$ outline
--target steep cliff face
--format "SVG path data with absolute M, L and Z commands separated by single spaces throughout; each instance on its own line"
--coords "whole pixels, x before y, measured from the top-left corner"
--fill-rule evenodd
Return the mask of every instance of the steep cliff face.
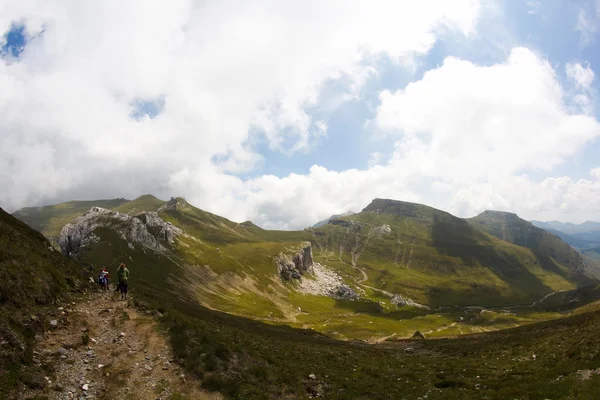
M 62 228 L 59 240 L 59 244 L 62 252 L 68 255 L 74 255 L 89 244 L 99 240 L 93 231 L 100 227 L 105 227 L 114 230 L 122 239 L 127 240 L 131 247 L 135 243 L 157 252 L 163 252 L 167 250 L 166 245 L 173 244 L 175 237 L 182 234 L 182 230 L 161 219 L 156 212 L 149 212 L 133 216 L 98 207 L 93 207 L 73 222 L 66 225 Z

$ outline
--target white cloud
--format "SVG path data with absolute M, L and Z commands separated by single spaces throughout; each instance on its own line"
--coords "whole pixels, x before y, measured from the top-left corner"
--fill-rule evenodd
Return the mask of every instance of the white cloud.
M 598 122 L 591 117 L 579 114 L 568 114 L 567 107 L 572 100 L 567 98 L 550 64 L 525 48 L 512 49 L 507 62 L 487 67 L 480 67 L 470 62 L 452 58 L 447 58 L 441 67 L 427 72 L 422 79 L 394 93 L 382 91 L 381 102 L 375 122 L 380 129 L 391 134 L 403 135 L 396 148 L 396 159 L 405 164 L 416 165 L 430 176 L 460 182 L 471 182 L 496 176 L 509 176 L 525 169 L 550 169 L 578 150 L 589 140 L 600 135 Z
M 598 30 L 598 24 L 600 20 L 600 0 L 588 0 L 590 1 L 585 1 L 579 11 L 575 29 L 580 33 L 580 43 L 582 46 L 586 46 L 590 44 L 595 40 L 595 36 Z
M 567 75 L 571 80 L 575 82 L 578 87 L 584 89 L 589 89 L 593 82 L 595 77 L 595 75 L 591 67 L 588 65 L 584 67 L 579 63 L 566 63 L 565 70 Z
M 595 91 L 592 85 L 595 78 L 595 74 L 589 64 L 584 67 L 584 66 L 579 63 L 567 63 L 565 67 L 565 71 L 569 80 L 573 83 L 573 87 L 572 91 L 573 95 L 573 103 L 576 109 L 578 109 L 587 114 L 590 115 L 594 112 L 594 103 Z
M 452 30 L 473 34 L 480 10 L 478 0 L 402 2 L 380 0 L 371 2 L 334 0 L 299 2 L 262 1 L 256 2 L 211 1 L 149 1 L 57 2 L 18 0 L 3 3 L 0 15 L 0 32 L 6 32 L 13 22 L 24 23 L 30 34 L 45 33 L 28 44 L 19 62 L 8 65 L 0 59 L 0 135 L 3 143 L 0 153 L 0 203 L 11 208 L 68 195 L 87 197 L 100 193 L 131 195 L 142 190 L 168 190 L 170 184 L 191 175 L 200 178 L 191 185 L 202 193 L 224 171 L 247 171 L 262 160 L 250 146 L 257 134 L 265 135 L 272 150 L 291 153 L 309 148 L 313 141 L 326 134 L 326 121 L 314 121 L 307 110 L 326 99 L 321 98 L 321 87 L 331 81 L 344 80 L 350 99 L 375 71 L 371 63 L 383 54 L 400 65 L 428 52 L 443 31 Z M 130 119 L 133 102 L 164 98 L 164 110 L 154 118 Z M 210 160 L 219 157 L 218 169 Z
M 307 176 L 291 175 L 285 178 L 265 177 L 235 185 L 248 208 L 242 218 L 250 218 L 266 226 L 303 227 L 334 213 L 360 209 L 376 196 L 422 202 L 441 208 L 461 216 L 471 216 L 486 209 L 514 210 L 526 218 L 555 218 L 559 216 L 573 220 L 585 220 L 600 208 L 600 181 L 593 171 L 591 180 L 572 181 L 567 177 L 548 178 L 538 183 L 527 177 L 523 171 L 549 171 L 577 153 L 586 144 L 600 136 L 600 124 L 592 117 L 581 113 L 571 114 L 570 103 L 574 100 L 570 88 L 562 85 L 549 63 L 526 48 L 515 48 L 504 63 L 488 66 L 480 66 L 464 60 L 449 58 L 438 68 L 427 72 L 422 79 L 396 92 L 383 91 L 374 124 L 383 131 L 398 138 L 392 159 L 384 165 L 373 165 L 366 170 L 335 172 L 314 166 Z M 275 215 L 282 219 L 271 219 Z
M 342 99 L 355 99 L 366 81 L 376 74 L 376 60 L 383 55 L 401 67 L 412 68 L 419 57 L 429 52 L 439 36 L 449 29 L 473 36 L 481 10 L 477 1 L 385 2 L 334 1 L 293 3 L 274 1 L 252 2 L 137 2 L 53 3 L 22 0 L 7 3 L 0 17 L 0 30 L 5 32 L 13 21 L 24 21 L 32 35 L 44 28 L 43 36 L 29 43 L 19 62 L 8 65 L 0 60 L 0 187 L 0 203 L 11 208 L 59 199 L 119 196 L 132 197 L 149 192 L 162 196 L 183 195 L 198 206 L 238 221 L 250 219 L 267 228 L 302 228 L 335 213 L 360 209 L 376 196 L 422 202 L 466 216 L 487 208 L 510 209 L 528 215 L 569 215 L 576 219 L 598 208 L 598 175 L 592 171 L 590 180 L 572 181 L 568 178 L 549 178 L 538 184 L 523 174 L 526 170 L 552 170 L 600 134 L 599 123 L 584 110 L 590 97 L 582 87 L 594 77 L 581 64 L 571 64 L 566 71 L 578 84 L 562 86 L 550 64 L 526 48 L 513 49 L 506 62 L 486 67 L 452 57 L 400 91 L 382 91 L 376 117 L 371 125 L 396 138 L 392 156 L 386 162 L 375 153 L 367 170 L 331 171 L 315 164 L 306 175 L 264 176 L 243 180 L 228 173 L 246 172 L 265 160 L 251 148 L 259 132 L 266 138 L 271 149 L 289 154 L 307 149 L 328 132 L 326 117 L 312 118 L 310 108 L 327 103 L 330 111 Z M 164 110 L 154 118 L 129 118 L 134 102 L 164 98 Z M 345 92 L 326 99 L 322 87 L 333 81 L 344 82 Z M 591 196 L 596 197 L 577 208 L 572 205 Z
M 382 153 L 378 152 L 374 152 L 370 154 L 368 162 L 368 166 L 371 167 L 375 166 L 376 165 L 380 165 L 384 157 L 384 156 Z
M 535 14 L 539 13 L 542 3 L 541 5 L 541 0 L 527 0 L 526 3 L 527 13 L 530 14 Z

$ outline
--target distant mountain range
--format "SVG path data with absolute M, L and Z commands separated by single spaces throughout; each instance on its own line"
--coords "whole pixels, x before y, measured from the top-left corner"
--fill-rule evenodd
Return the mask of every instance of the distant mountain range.
M 579 224 L 568 223 L 556 221 L 550 221 L 546 222 L 540 221 L 531 221 L 532 224 L 555 234 L 575 248 L 584 249 L 600 246 L 600 222 L 587 221 L 583 223 Z

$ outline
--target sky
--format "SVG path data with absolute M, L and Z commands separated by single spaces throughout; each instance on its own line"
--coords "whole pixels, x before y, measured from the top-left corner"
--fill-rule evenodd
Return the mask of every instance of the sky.
M 238 1 L 68 1 L 0 0 L 0 205 L 8 211 L 76 199 L 133 198 L 149 192 L 162 199 L 180 195 L 196 206 L 239 222 L 250 220 L 264 228 L 301 229 L 337 213 L 360 210 L 376 197 L 423 203 L 466 218 L 488 209 L 515 212 L 526 219 L 578 222 L 600 219 L 600 129 L 598 100 L 600 57 L 600 0 L 424 0 L 419 2 L 374 0 Z

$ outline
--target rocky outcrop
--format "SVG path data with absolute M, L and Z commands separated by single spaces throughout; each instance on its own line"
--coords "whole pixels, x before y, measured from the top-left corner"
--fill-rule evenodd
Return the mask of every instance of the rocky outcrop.
M 72 223 L 67 224 L 62 228 L 59 240 L 59 244 L 62 252 L 67 255 L 74 255 L 90 244 L 100 240 L 94 232 L 97 228 L 102 227 L 109 228 L 115 231 L 120 237 L 131 245 L 138 244 L 157 252 L 163 252 L 167 250 L 166 245 L 173 244 L 176 236 L 182 234 L 181 230 L 158 216 L 157 212 L 149 212 L 133 216 L 98 207 L 93 207 Z
M 379 235 L 383 235 L 388 234 L 392 232 L 390 225 L 386 224 L 383 225 L 378 227 L 373 228 L 373 233 Z
M 429 309 L 429 307 L 425 305 L 417 303 L 410 299 L 404 297 L 399 294 L 394 294 L 391 299 L 390 303 L 397 306 L 410 306 L 425 309 Z
M 329 224 L 340 226 L 353 229 L 358 230 L 362 228 L 362 224 L 360 222 L 352 220 L 340 219 L 330 219 Z
M 298 252 L 291 257 L 281 254 L 276 258 L 276 262 L 279 274 L 284 280 L 288 281 L 294 279 L 300 279 L 303 274 L 313 272 L 312 268 L 313 264 L 312 248 L 310 242 L 305 242 Z
M 337 288 L 330 291 L 329 296 L 339 300 L 357 300 L 360 298 L 359 294 L 355 292 L 352 288 L 345 284 L 340 284 Z
M 318 263 L 313 263 L 312 270 L 312 275 L 310 279 L 301 279 L 298 288 L 299 291 L 306 294 L 327 296 L 340 300 L 357 300 L 361 297 L 352 288 L 345 284 L 342 278 L 334 271 Z
M 158 212 L 169 211 L 182 211 L 191 207 L 189 205 L 185 198 L 181 197 L 171 197 L 169 201 L 163 206 L 158 209 Z

